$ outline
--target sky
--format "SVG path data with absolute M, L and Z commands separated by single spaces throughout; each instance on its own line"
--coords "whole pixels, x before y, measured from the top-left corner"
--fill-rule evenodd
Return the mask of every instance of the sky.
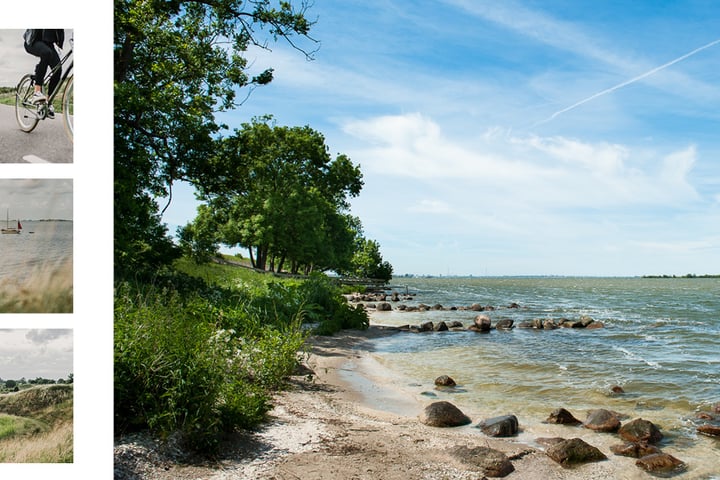
M 73 371 L 73 331 L 69 329 L 0 329 L 0 376 L 1 380 L 34 379 L 38 377 L 57 380 L 61 378 L 66 379 Z
M 383 258 L 393 264 L 395 275 L 568 275 L 631 276 L 649 274 L 720 273 L 720 30 L 716 27 L 720 5 L 711 1 L 643 1 L 623 2 L 442 0 L 438 1 L 365 0 L 336 2 L 316 0 L 307 15 L 317 21 L 310 34 L 321 43 L 298 41 L 300 47 L 315 51 L 312 61 L 285 43 L 270 44 L 271 51 L 253 51 L 248 54 L 255 70 L 274 67 L 275 79 L 270 85 L 255 89 L 241 107 L 219 117 L 233 129 L 257 115 L 272 113 L 279 125 L 309 126 L 324 134 L 330 154 L 344 153 L 362 168 L 364 189 L 352 202 L 352 214 L 361 217 L 365 237 L 379 241 Z M 189 188 L 179 185 L 164 219 L 172 231 L 194 218 L 196 203 Z
M 0 212 L 4 213 L 9 209 L 10 217 L 29 220 L 54 219 L 73 220 L 73 183 L 72 179 L 5 178 L 0 180 Z

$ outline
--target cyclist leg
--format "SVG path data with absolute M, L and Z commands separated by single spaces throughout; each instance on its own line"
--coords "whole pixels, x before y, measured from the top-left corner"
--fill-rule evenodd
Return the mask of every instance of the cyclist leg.
M 60 61 L 57 53 L 51 46 L 40 40 L 39 40 L 30 45 L 26 45 L 25 48 L 27 52 L 40 58 L 40 60 L 35 69 L 35 91 L 41 93 L 48 67 L 54 64 L 55 66 Z M 52 77 L 58 76 L 55 83 L 59 82 L 60 73 L 58 73 Z

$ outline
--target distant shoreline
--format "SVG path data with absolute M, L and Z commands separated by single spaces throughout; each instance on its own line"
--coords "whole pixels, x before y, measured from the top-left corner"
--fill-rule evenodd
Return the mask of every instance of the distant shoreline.
M 21 221 L 26 222 L 73 222 L 73 220 L 69 219 L 21 219 Z

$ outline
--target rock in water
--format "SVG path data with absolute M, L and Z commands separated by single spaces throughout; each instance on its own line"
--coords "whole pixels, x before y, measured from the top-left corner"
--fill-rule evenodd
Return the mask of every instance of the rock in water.
M 601 432 L 615 432 L 620 428 L 621 424 L 618 416 L 614 413 L 604 409 L 598 409 L 590 412 L 584 424 L 584 427 L 590 429 Z
M 610 450 L 616 455 L 636 458 L 640 458 L 652 454 L 661 453 L 657 447 L 644 443 L 630 442 L 623 444 L 610 446 Z
M 583 423 L 576 418 L 567 410 L 563 408 L 558 409 L 554 410 L 546 420 L 546 423 L 554 424 L 577 425 Z
M 514 415 L 507 415 L 484 420 L 476 426 L 481 429 L 486 435 L 494 437 L 509 437 L 517 435 L 519 427 L 518 426 L 518 418 Z
M 565 440 L 549 447 L 546 452 L 549 457 L 558 463 L 565 467 L 592 462 L 602 461 L 608 458 L 597 448 L 588 444 L 578 437 L 573 439 Z
M 625 440 L 631 442 L 641 442 L 654 444 L 659 442 L 662 440 L 663 436 L 659 429 L 651 422 L 640 418 L 625 424 L 619 429 L 618 434 Z
M 436 386 L 451 387 L 455 386 L 457 384 L 456 383 L 452 378 L 447 375 L 442 375 L 438 377 L 437 377 L 434 382 Z
M 646 471 L 656 474 L 673 474 L 684 470 L 686 466 L 682 461 L 666 453 L 658 453 L 645 456 L 636 461 L 636 465 Z

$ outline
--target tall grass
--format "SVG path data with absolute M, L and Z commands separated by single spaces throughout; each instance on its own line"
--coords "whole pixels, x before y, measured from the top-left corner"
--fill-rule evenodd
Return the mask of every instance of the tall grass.
M 269 408 L 271 391 L 280 387 L 284 379 L 295 366 L 306 335 L 300 327 L 299 315 L 293 318 L 275 317 L 259 328 L 260 319 L 252 317 L 247 308 L 254 298 L 216 288 L 206 288 L 201 291 L 190 291 L 150 287 L 140 287 L 124 284 L 117 287 L 115 303 L 115 425 L 118 432 L 148 427 L 163 438 L 178 430 L 189 447 L 202 451 L 215 449 L 221 433 L 254 426 L 262 421 Z
M 73 422 L 63 422 L 52 429 L 32 435 L 17 435 L 0 440 L 0 463 L 73 463 Z
M 72 260 L 68 260 L 60 265 L 47 265 L 32 272 L 24 279 L 19 282 L 13 279 L 5 279 L 0 282 L 0 312 L 5 313 L 73 313 L 73 271 Z

